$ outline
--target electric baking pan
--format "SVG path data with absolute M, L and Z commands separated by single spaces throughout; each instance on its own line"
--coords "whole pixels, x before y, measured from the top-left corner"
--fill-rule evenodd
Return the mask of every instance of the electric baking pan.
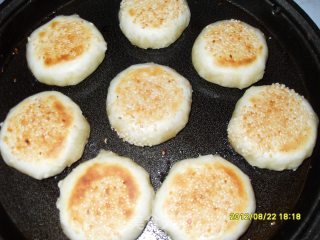
M 0 235 L 5 239 L 49 239 L 60 240 L 67 239 L 63 233 L 59 222 L 58 211 L 55 204 L 59 194 L 57 183 L 79 164 L 96 156 L 100 149 L 110 150 L 133 159 L 150 173 L 153 186 L 157 190 L 165 178 L 171 166 L 177 161 L 201 155 L 218 153 L 237 166 L 250 177 L 255 193 L 258 213 L 276 213 L 277 221 L 253 221 L 248 230 L 241 238 L 254 240 L 281 239 L 320 239 L 320 211 L 319 207 L 320 191 L 320 162 L 319 137 L 312 156 L 308 159 L 295 171 L 286 171 L 278 172 L 252 167 L 232 149 L 227 139 L 227 126 L 237 101 L 243 94 L 245 90 L 225 88 L 205 81 L 199 77 L 192 65 L 191 58 L 191 49 L 196 37 L 205 26 L 215 21 L 230 18 L 242 20 L 262 30 L 266 36 L 269 52 L 265 75 L 256 85 L 263 85 L 277 82 L 282 83 L 295 90 L 309 100 L 319 116 L 320 110 L 320 31 L 298 6 L 291 1 L 277 0 L 188 0 L 192 15 L 190 24 L 179 39 L 169 47 L 161 50 L 143 50 L 131 45 L 121 32 L 117 16 L 121 0 L 82 0 L 62 1 L 20 0 L 12 1 L 8 0 L 0 7 L 0 123 L 4 120 L 9 110 L 26 97 L 44 90 L 57 90 L 72 98 L 82 109 L 91 126 L 91 134 L 82 158 L 74 164 L 55 177 L 40 181 L 31 178 L 9 167 L 0 158 Z M 193 88 L 193 102 L 189 121 L 186 127 L 173 139 L 154 147 L 137 147 L 121 141 L 111 129 L 106 115 L 105 104 L 109 83 L 115 75 L 130 65 L 145 62 L 153 62 L 169 66 L 175 69 L 189 80 Z M 36 80 L 28 69 L 25 54 L 27 38 L 33 30 L 57 15 L 64 14 L 68 15 L 77 13 L 86 20 L 93 22 L 102 33 L 108 43 L 108 48 L 105 59 L 96 71 L 80 84 L 68 87 L 57 87 L 41 84 Z M 169 239 L 167 235 L 156 227 L 151 218 L 139 239 Z M 294 213 L 301 214 L 301 220 L 279 220 L 279 214 Z

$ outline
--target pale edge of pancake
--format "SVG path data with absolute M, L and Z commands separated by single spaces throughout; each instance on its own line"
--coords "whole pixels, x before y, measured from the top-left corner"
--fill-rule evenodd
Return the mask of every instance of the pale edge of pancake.
M 60 191 L 60 195 L 56 203 L 57 208 L 59 209 L 61 226 L 65 234 L 72 239 L 83 240 L 87 240 L 82 232 L 75 229 L 72 225 L 72 220 L 68 212 L 67 208 L 70 196 L 77 181 L 85 172 L 88 168 L 96 163 L 117 164 L 127 169 L 132 174 L 141 190 L 141 194 L 136 207 L 136 212 L 139 213 L 134 215 L 133 219 L 122 228 L 118 239 L 136 239 L 142 232 L 147 222 L 151 216 L 152 205 L 154 197 L 154 192 L 148 173 L 141 167 L 132 160 L 128 158 L 119 156 L 116 154 L 110 151 L 101 150 L 99 154 L 94 158 L 83 163 L 76 167 L 65 179 L 61 180 L 58 184 Z
M 130 143 L 139 146 L 152 146 L 166 141 L 176 136 L 186 125 L 188 121 L 191 108 L 192 96 L 192 89 L 188 80 L 171 68 L 165 66 L 152 63 L 146 63 L 140 64 L 133 65 L 119 73 L 111 82 L 108 91 L 107 101 L 106 105 L 108 118 L 112 128 L 115 129 L 119 136 Z M 175 114 L 174 118 L 166 119 L 161 120 L 147 127 L 137 129 L 124 119 L 118 119 L 118 112 L 114 104 L 117 98 L 115 91 L 116 88 L 121 79 L 130 71 L 134 69 L 138 69 L 142 67 L 146 67 L 148 66 L 154 67 L 155 66 L 160 67 L 171 73 L 182 87 L 183 93 L 182 105 Z
M 319 120 L 312 107 L 306 99 L 302 98 L 302 104 L 306 112 L 310 113 L 312 117 L 310 120 L 312 129 L 311 134 L 303 148 L 296 151 L 290 151 L 289 153 L 281 152 L 274 152 L 270 153 L 266 152 L 259 152 L 258 148 L 247 138 L 246 134 L 243 130 L 240 125 L 242 110 L 246 105 L 251 105 L 249 102 L 250 97 L 257 95 L 268 85 L 265 86 L 251 87 L 246 91 L 242 98 L 240 98 L 236 105 L 228 126 L 228 135 L 229 141 L 234 149 L 241 155 L 253 166 L 279 171 L 286 169 L 296 170 L 306 158 L 311 157 L 316 142 L 318 131 L 318 126 Z
M 53 19 L 52 20 L 36 29 L 28 38 L 28 42 L 26 48 L 26 55 L 28 66 L 35 77 L 41 82 L 49 85 L 64 86 L 77 84 L 94 72 L 103 60 L 105 56 L 105 52 L 107 49 L 107 44 L 98 29 L 92 23 L 80 18 L 78 15 L 72 15 L 70 16 L 58 16 Z M 63 21 L 68 18 L 81 19 L 85 25 L 91 28 L 92 36 L 89 49 L 76 58 L 72 60 L 50 66 L 46 66 L 43 61 L 36 56 L 37 45 L 35 43 L 39 33 L 47 28 L 54 20 Z
M 83 115 L 81 110 L 78 105 L 69 98 L 61 93 L 54 91 L 46 91 L 34 95 L 27 98 L 10 110 L 4 122 L 0 132 L 0 148 L 2 157 L 6 164 L 30 176 L 39 180 L 53 176 L 61 172 L 66 166 L 70 166 L 76 161 L 81 158 L 90 133 L 90 128 L 89 124 Z M 72 125 L 70 127 L 68 135 L 64 146 L 59 155 L 56 159 L 44 160 L 45 161 L 27 162 L 23 161 L 23 159 L 19 159 L 12 153 L 8 147 L 2 140 L 7 131 L 8 123 L 6 120 L 11 118 L 14 114 L 20 110 L 20 106 L 28 102 L 32 102 L 35 98 L 49 96 L 54 95 L 67 107 L 69 111 L 72 111 L 73 121 Z M 48 164 L 49 160 L 50 165 Z
M 119 25 L 122 32 L 131 43 L 132 44 L 141 48 L 146 49 L 150 48 L 154 49 L 158 49 L 167 47 L 177 40 L 181 35 L 185 29 L 189 24 L 191 15 L 190 10 L 186 1 L 183 1 L 186 7 L 184 12 L 177 18 L 172 21 L 157 28 L 143 28 L 138 24 L 134 23 L 132 17 L 128 14 L 128 10 L 121 5 L 119 13 Z
M 268 55 L 268 49 L 266 41 L 263 33 L 257 28 L 255 28 L 243 22 L 242 23 L 247 27 L 253 29 L 256 33 L 263 46 L 262 52 L 253 63 L 250 63 L 249 65 L 238 67 L 224 67 L 214 64 L 211 55 L 207 52 L 205 48 L 206 44 L 204 37 L 206 30 L 210 27 L 228 20 L 223 20 L 211 24 L 205 27 L 201 32 L 197 38 L 193 46 L 192 51 L 192 62 L 194 67 L 200 76 L 204 79 L 210 82 L 226 87 L 243 89 L 262 79 L 264 74 L 267 59 Z
M 241 178 L 242 183 L 245 187 L 245 190 L 249 200 L 247 208 L 245 209 L 243 213 L 254 213 L 256 208 L 256 204 L 254 192 L 249 177 L 245 174 L 237 167 L 231 163 L 217 155 L 206 155 L 204 156 L 200 156 L 196 158 L 188 159 L 183 160 L 175 164 L 171 169 L 168 175 L 159 190 L 157 191 L 156 196 L 154 201 L 152 213 L 153 219 L 157 226 L 166 231 L 173 239 L 178 240 L 191 240 L 189 236 L 184 232 L 173 222 L 170 219 L 164 212 L 161 207 L 169 193 L 170 188 L 170 184 L 174 176 L 177 174 L 184 172 L 184 170 L 192 166 L 196 167 L 202 164 L 210 163 L 219 162 L 235 171 Z M 205 240 L 215 240 L 213 239 L 226 240 L 237 239 L 246 231 L 249 226 L 251 222 L 250 220 L 231 220 L 238 224 L 235 228 L 233 232 L 227 233 L 223 236 L 208 238 Z M 208 218 L 210 216 L 204 216 L 204 218 Z

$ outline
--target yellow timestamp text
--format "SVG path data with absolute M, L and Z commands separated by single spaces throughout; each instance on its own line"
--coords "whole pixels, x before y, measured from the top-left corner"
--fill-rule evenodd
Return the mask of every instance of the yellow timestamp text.
M 281 220 L 279 221 L 297 220 L 301 220 L 301 213 L 230 213 L 230 220 L 244 220 L 267 221 L 274 221 Z

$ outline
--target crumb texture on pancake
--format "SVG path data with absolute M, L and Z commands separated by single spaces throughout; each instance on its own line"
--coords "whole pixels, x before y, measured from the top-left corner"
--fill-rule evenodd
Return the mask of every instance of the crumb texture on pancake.
M 3 142 L 8 145 L 13 154 L 18 158 L 22 159 L 25 161 L 40 161 L 45 158 L 53 160 L 59 154 L 65 143 L 69 130 L 69 126 L 73 124 L 73 116 L 71 111 L 67 109 L 64 105 L 55 95 L 52 95 L 44 98 L 39 97 L 30 102 L 25 102 L 16 113 L 12 114 L 8 120 L 7 131 L 8 135 L 3 135 Z
M 132 44 L 144 49 L 149 48 L 157 49 L 166 47 L 176 41 L 190 22 L 190 11 L 187 2 L 183 0 L 122 0 L 120 7 L 119 16 L 120 28 L 124 34 Z
M 274 170 L 293 169 L 297 168 L 305 158 L 311 155 L 315 142 L 317 133 L 318 119 L 308 102 L 301 96 L 294 91 L 281 84 L 273 84 L 271 85 L 252 88 L 247 91 L 237 104 L 235 111 L 229 124 L 228 131 L 229 139 L 233 147 L 253 165 Z
M 195 170 L 191 167 L 184 172 L 176 175 L 173 179 L 171 183 L 174 190 L 169 192 L 169 196 L 163 206 L 170 218 L 174 219 L 179 223 L 179 227 L 184 231 L 189 232 L 195 236 L 203 236 L 207 237 L 218 234 L 233 225 L 229 218 L 231 212 L 243 212 L 243 206 L 247 200 L 247 196 L 245 195 L 241 181 L 237 177 L 231 170 L 223 166 L 212 166 L 208 164 L 199 169 Z M 214 216 L 214 218 L 209 218 L 204 222 L 203 216 Z M 214 172 L 211 168 L 215 168 Z
M 253 27 L 248 24 L 238 20 L 230 20 L 223 20 L 210 24 L 204 28 L 197 38 L 192 49 L 192 61 L 195 68 L 199 75 L 206 80 L 225 87 L 239 88 L 240 89 L 247 87 L 263 78 L 268 53 L 268 49 L 264 35 L 259 29 Z
M 147 66 L 145 67 L 139 68 L 129 72 L 119 83 L 116 89 L 116 93 L 119 99 L 117 103 L 124 118 L 128 118 L 136 124 L 142 126 L 147 123 L 152 123 L 167 117 L 173 117 L 166 114 L 173 115 L 177 111 L 181 104 L 180 100 L 183 96 L 183 92 L 172 74 L 159 66 L 151 67 Z
M 188 81 L 176 72 L 169 68 L 164 66 L 149 63 L 145 64 L 133 65 L 119 74 L 111 83 L 108 91 L 107 104 L 107 112 L 111 125 L 124 140 L 136 145 L 155 145 L 174 137 L 187 123 L 190 110 L 192 89 Z
M 57 202 L 57 206 L 60 211 L 60 218 L 63 229 L 69 238 L 74 239 L 135 239 L 142 232 L 143 228 L 151 214 L 151 204 L 154 194 L 148 175 L 145 170 L 129 159 L 117 156 L 116 154 L 102 150 L 97 157 L 80 165 L 69 174 L 64 180 L 59 183 L 60 192 L 60 196 Z
M 187 6 L 184 0 L 155 0 L 157 1 L 151 0 L 123 0 L 121 4 L 121 8 L 124 8 L 129 14 L 132 18 L 132 22 L 139 24 L 143 28 L 157 28 L 162 25 L 164 25 L 173 20 L 177 19 L 186 10 Z
M 250 222 L 248 221 L 238 221 L 230 220 L 230 214 L 235 213 L 254 212 L 255 208 L 255 202 L 254 195 L 249 178 L 235 166 L 218 156 L 209 155 L 193 159 L 185 160 L 175 165 L 167 177 L 156 196 L 154 207 L 154 215 L 155 221 L 175 239 L 237 239 L 247 228 Z
M 49 177 L 61 172 L 65 167 L 70 165 L 79 159 L 82 154 L 90 132 L 90 128 L 79 107 L 69 98 L 61 93 L 54 91 L 46 91 L 34 95 L 27 98 L 11 109 L 7 116 L 1 129 L 0 138 L 0 148 L 3 159 L 9 165 L 24 173 L 37 179 L 41 179 Z
M 47 28 L 38 33 L 37 43 L 37 51 L 36 53 L 38 58 L 43 59 L 44 64 L 48 66 L 58 64 L 65 61 L 69 61 L 74 59 L 78 57 L 89 48 L 90 40 L 92 36 L 91 28 L 90 28 L 85 24 L 83 24 L 83 20 L 79 18 L 67 18 L 62 21 L 58 19 L 51 21 Z
M 58 16 L 35 30 L 28 39 L 27 48 L 27 63 L 34 76 L 41 82 L 47 84 L 61 86 L 74 85 L 82 81 L 94 71 L 104 59 L 107 45 L 103 37 L 97 28 L 91 23 L 81 18 L 77 15 L 69 16 Z
M 243 65 L 249 64 L 254 61 L 261 52 L 264 47 L 257 35 L 255 29 L 237 20 L 231 20 L 222 24 L 218 24 L 208 28 L 204 36 L 206 40 L 206 48 L 210 53 L 214 62 L 222 66 L 226 66 L 237 67 Z
M 129 221 L 134 213 L 135 209 L 134 208 L 139 197 L 139 191 L 138 184 L 130 172 L 116 165 L 107 165 L 98 163 L 89 167 L 76 183 L 69 201 L 69 210 L 73 220 L 78 223 L 83 230 L 87 235 L 89 239 L 95 239 L 94 236 L 108 236 L 112 239 L 117 236 L 118 229 L 122 227 L 123 223 Z

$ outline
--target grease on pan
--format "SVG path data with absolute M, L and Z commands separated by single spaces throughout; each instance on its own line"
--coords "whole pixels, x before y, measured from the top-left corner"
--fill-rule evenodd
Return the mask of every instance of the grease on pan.
M 239 88 L 240 89 L 247 87 L 263 78 L 268 53 L 268 49 L 264 35 L 260 30 L 238 20 L 223 20 L 211 24 L 205 27 L 195 41 L 192 51 L 192 61 L 195 68 L 199 75 L 206 80 L 225 87 Z
M 239 168 L 217 155 L 207 155 L 192 159 L 183 160 L 175 164 L 170 171 L 166 179 L 156 194 L 153 210 L 153 218 L 157 225 L 164 230 L 175 240 L 214 239 L 224 240 L 229 239 L 238 239 L 246 230 L 250 224 L 250 220 L 236 220 L 230 219 L 230 214 L 235 213 L 253 213 L 255 210 L 255 199 L 253 190 L 249 179 Z
M 0 133 L 0 148 L 2 157 L 7 164 L 32 177 L 38 179 L 48 178 L 61 172 L 67 166 L 69 166 L 80 158 L 82 154 L 89 135 L 90 130 L 89 125 L 78 106 L 69 98 L 61 93 L 53 91 L 48 91 L 36 94 L 27 98 L 10 110 L 5 120 Z
M 188 121 L 192 98 L 192 89 L 189 81 L 169 67 L 151 63 L 133 65 L 117 75 L 111 82 L 108 90 L 107 103 L 107 113 L 111 126 L 123 140 L 138 146 L 150 146 L 162 143 L 176 136 L 176 134 L 184 128 Z
M 154 195 L 154 191 L 151 185 L 148 173 L 134 162 L 130 159 L 102 150 L 97 157 L 82 164 L 76 168 L 63 180 L 59 182 L 60 196 L 57 202 L 57 206 L 60 211 L 60 220 L 64 232 L 70 239 L 77 240 L 87 240 L 91 239 L 100 240 L 114 239 L 123 240 L 131 240 L 136 239 L 143 230 L 151 214 L 151 207 Z
M 157 49 L 166 47 L 176 41 L 190 22 L 190 11 L 187 2 L 184 0 L 170 0 L 166 1 L 160 0 L 123 0 L 121 3 L 119 14 L 120 27 L 123 33 L 132 44 L 144 49 L 149 48 Z
M 233 114 L 228 126 L 228 137 L 230 142 L 234 149 L 246 159 L 251 165 L 263 168 L 280 171 L 286 169 L 296 169 L 303 161 L 312 154 L 315 145 L 318 132 L 318 118 L 308 101 L 294 91 L 281 84 L 274 84 L 270 85 L 249 88 L 237 103 Z
M 70 16 L 58 16 L 40 27 L 33 32 L 28 39 L 27 50 L 27 60 L 29 68 L 34 75 L 40 82 L 50 85 L 64 86 L 77 84 L 83 80 L 93 72 L 94 72 L 104 58 L 107 45 L 103 37 L 97 28 L 91 23 L 74 14 Z

